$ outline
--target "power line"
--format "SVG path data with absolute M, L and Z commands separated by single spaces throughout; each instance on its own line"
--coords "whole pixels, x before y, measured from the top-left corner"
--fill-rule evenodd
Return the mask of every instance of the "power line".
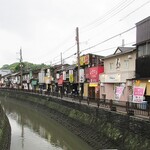
M 128 32 L 134 29 L 136 26 L 135 26 L 131 28 L 122 32 L 107 39 L 92 46 L 81 51 L 79 52 L 83 52 L 93 48 L 108 41 L 114 39 L 112 38 L 116 38 L 116 37 Z M 77 54 L 78 53 L 75 53 L 63 59 L 64 60 L 66 60 Z M 61 62 L 62 61 L 59 61 L 53 64 L 54 65 Z M 130 44 L 131 44 L 131 43 L 130 42 Z
M 119 46 L 114 46 L 116 47 L 113 47 L 101 50 L 97 51 L 92 52 L 95 53 L 96 53 L 105 51 L 113 49 Z M 132 42 L 125 44 L 125 47 L 127 45 L 134 44 L 136 42 Z
M 104 23 L 108 20 L 110 19 L 125 9 L 135 1 L 135 0 L 130 1 L 132 0 L 130 0 L 127 4 L 119 6 L 116 10 L 111 11 L 113 12 L 107 13 L 109 14 L 101 18 L 96 21 L 95 20 L 95 25 L 97 22 L 97 25 L 96 25 L 89 30 L 91 30 Z M 92 24 L 94 24 L 93 22 Z
M 68 48 L 64 51 L 61 53 L 63 54 L 70 50 L 71 49 L 77 45 L 75 44 L 73 45 L 72 46 Z M 50 62 L 51 60 L 55 61 L 56 58 L 60 57 L 60 54 L 56 56 L 52 58 L 52 59 L 45 62 L 44 63 Z
M 125 19 L 129 16 L 143 7 L 147 4 L 150 3 L 150 1 L 148 1 L 136 9 L 125 16 L 121 19 L 118 21 L 121 21 Z
M 72 57 L 78 53 L 75 53 L 63 59 L 63 61 L 68 59 Z M 59 61 L 53 64 L 54 65 L 55 65 L 61 62 L 62 61 Z
M 133 27 L 125 31 L 111 37 L 105 40 L 94 45 L 81 51 L 81 52 L 91 49 L 95 47 L 108 41 L 114 38 L 116 38 L 116 37 L 121 35 L 127 32 L 128 32 L 136 27 L 136 26 Z
M 124 4 L 127 0 L 123 1 L 125 0 L 122 1 L 117 5 L 103 15 L 90 23 L 85 26 L 81 27 L 81 30 L 83 28 L 87 28 L 87 27 L 92 25 L 101 20 L 111 13 L 116 9 L 119 9 L 117 8 Z
M 74 45 L 64 51 L 63 54 L 64 54 L 71 49 L 77 45 L 75 43 Z

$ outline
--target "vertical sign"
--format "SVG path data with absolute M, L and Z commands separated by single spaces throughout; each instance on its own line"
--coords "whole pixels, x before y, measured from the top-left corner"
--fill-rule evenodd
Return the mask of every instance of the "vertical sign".
M 69 82 L 72 83 L 73 83 L 74 79 L 73 78 L 73 70 L 69 70 Z
M 63 80 L 66 80 L 66 71 L 63 71 Z
M 79 82 L 82 83 L 83 83 L 85 79 L 84 74 L 84 69 L 80 69 L 79 74 Z
M 116 90 L 115 97 L 116 100 L 120 100 L 120 98 L 124 89 L 124 87 L 120 86 L 116 86 Z

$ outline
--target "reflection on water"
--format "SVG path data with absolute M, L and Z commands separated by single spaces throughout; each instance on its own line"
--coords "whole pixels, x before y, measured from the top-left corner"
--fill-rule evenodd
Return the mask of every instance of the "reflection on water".
M 6 99 L 0 98 L 2 105 L 5 110 L 10 122 L 12 130 L 11 150 L 93 150 L 88 145 L 76 136 L 53 120 L 49 118 L 44 114 L 41 113 L 37 110 L 33 109 L 28 105 L 17 101 L 13 99 Z

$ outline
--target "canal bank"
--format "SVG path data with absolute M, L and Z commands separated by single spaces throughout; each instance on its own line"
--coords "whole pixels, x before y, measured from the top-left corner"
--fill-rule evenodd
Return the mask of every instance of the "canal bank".
M 71 132 L 65 127 L 64 127 L 56 121 L 48 116 L 44 113 L 33 107 L 28 103 L 24 103 L 21 101 L 16 100 L 12 98 L 7 97 L 4 98 L 0 97 L 1 104 L 5 111 L 10 123 L 11 127 L 11 143 L 10 150 L 93 150 L 91 147 L 80 138 Z
M 82 138 L 85 142 L 92 146 L 94 150 L 110 148 L 113 149 L 128 149 L 135 150 L 148 149 L 150 146 L 150 122 L 145 120 L 140 120 L 126 115 L 122 115 L 114 112 L 110 112 L 102 109 L 91 107 L 85 105 L 81 105 L 76 103 L 64 101 L 53 97 L 46 97 L 41 95 L 37 95 L 30 93 L 21 93 L 17 91 L 8 91 L 1 90 L 0 93 L 1 95 L 11 97 L 16 99 L 20 99 L 22 102 L 26 102 L 28 103 L 37 109 L 45 112 L 45 115 L 47 115 L 51 118 L 57 120 L 61 124 L 66 127 L 75 134 Z
M 0 149 L 3 150 L 10 150 L 11 135 L 11 129 L 10 124 L 6 115 L 5 114 L 5 113 L 2 108 L 0 104 Z

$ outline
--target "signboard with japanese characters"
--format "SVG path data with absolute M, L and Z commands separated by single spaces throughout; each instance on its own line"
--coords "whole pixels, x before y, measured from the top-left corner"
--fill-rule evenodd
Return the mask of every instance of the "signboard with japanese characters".
M 103 67 L 92 67 L 88 69 L 89 73 L 89 79 L 91 83 L 95 82 L 99 82 L 99 74 L 103 73 L 104 69 Z
M 79 82 L 82 83 L 83 83 L 85 79 L 84 74 L 84 69 L 80 69 L 79 74 Z
M 60 75 L 60 78 L 58 80 L 58 86 L 62 86 L 63 84 L 63 75 Z
M 72 83 L 73 83 L 74 80 L 73 75 L 73 70 L 69 70 L 69 82 Z
M 84 56 L 80 56 L 80 66 L 87 65 L 89 64 L 89 55 L 82 55 Z
M 133 102 L 138 103 L 142 103 L 143 101 L 144 91 L 145 93 L 145 88 L 143 87 L 134 87 L 133 90 Z
M 123 86 L 116 86 L 115 96 L 115 100 L 120 100 L 120 98 L 123 92 L 124 88 Z
M 66 80 L 66 71 L 63 71 L 63 80 Z

